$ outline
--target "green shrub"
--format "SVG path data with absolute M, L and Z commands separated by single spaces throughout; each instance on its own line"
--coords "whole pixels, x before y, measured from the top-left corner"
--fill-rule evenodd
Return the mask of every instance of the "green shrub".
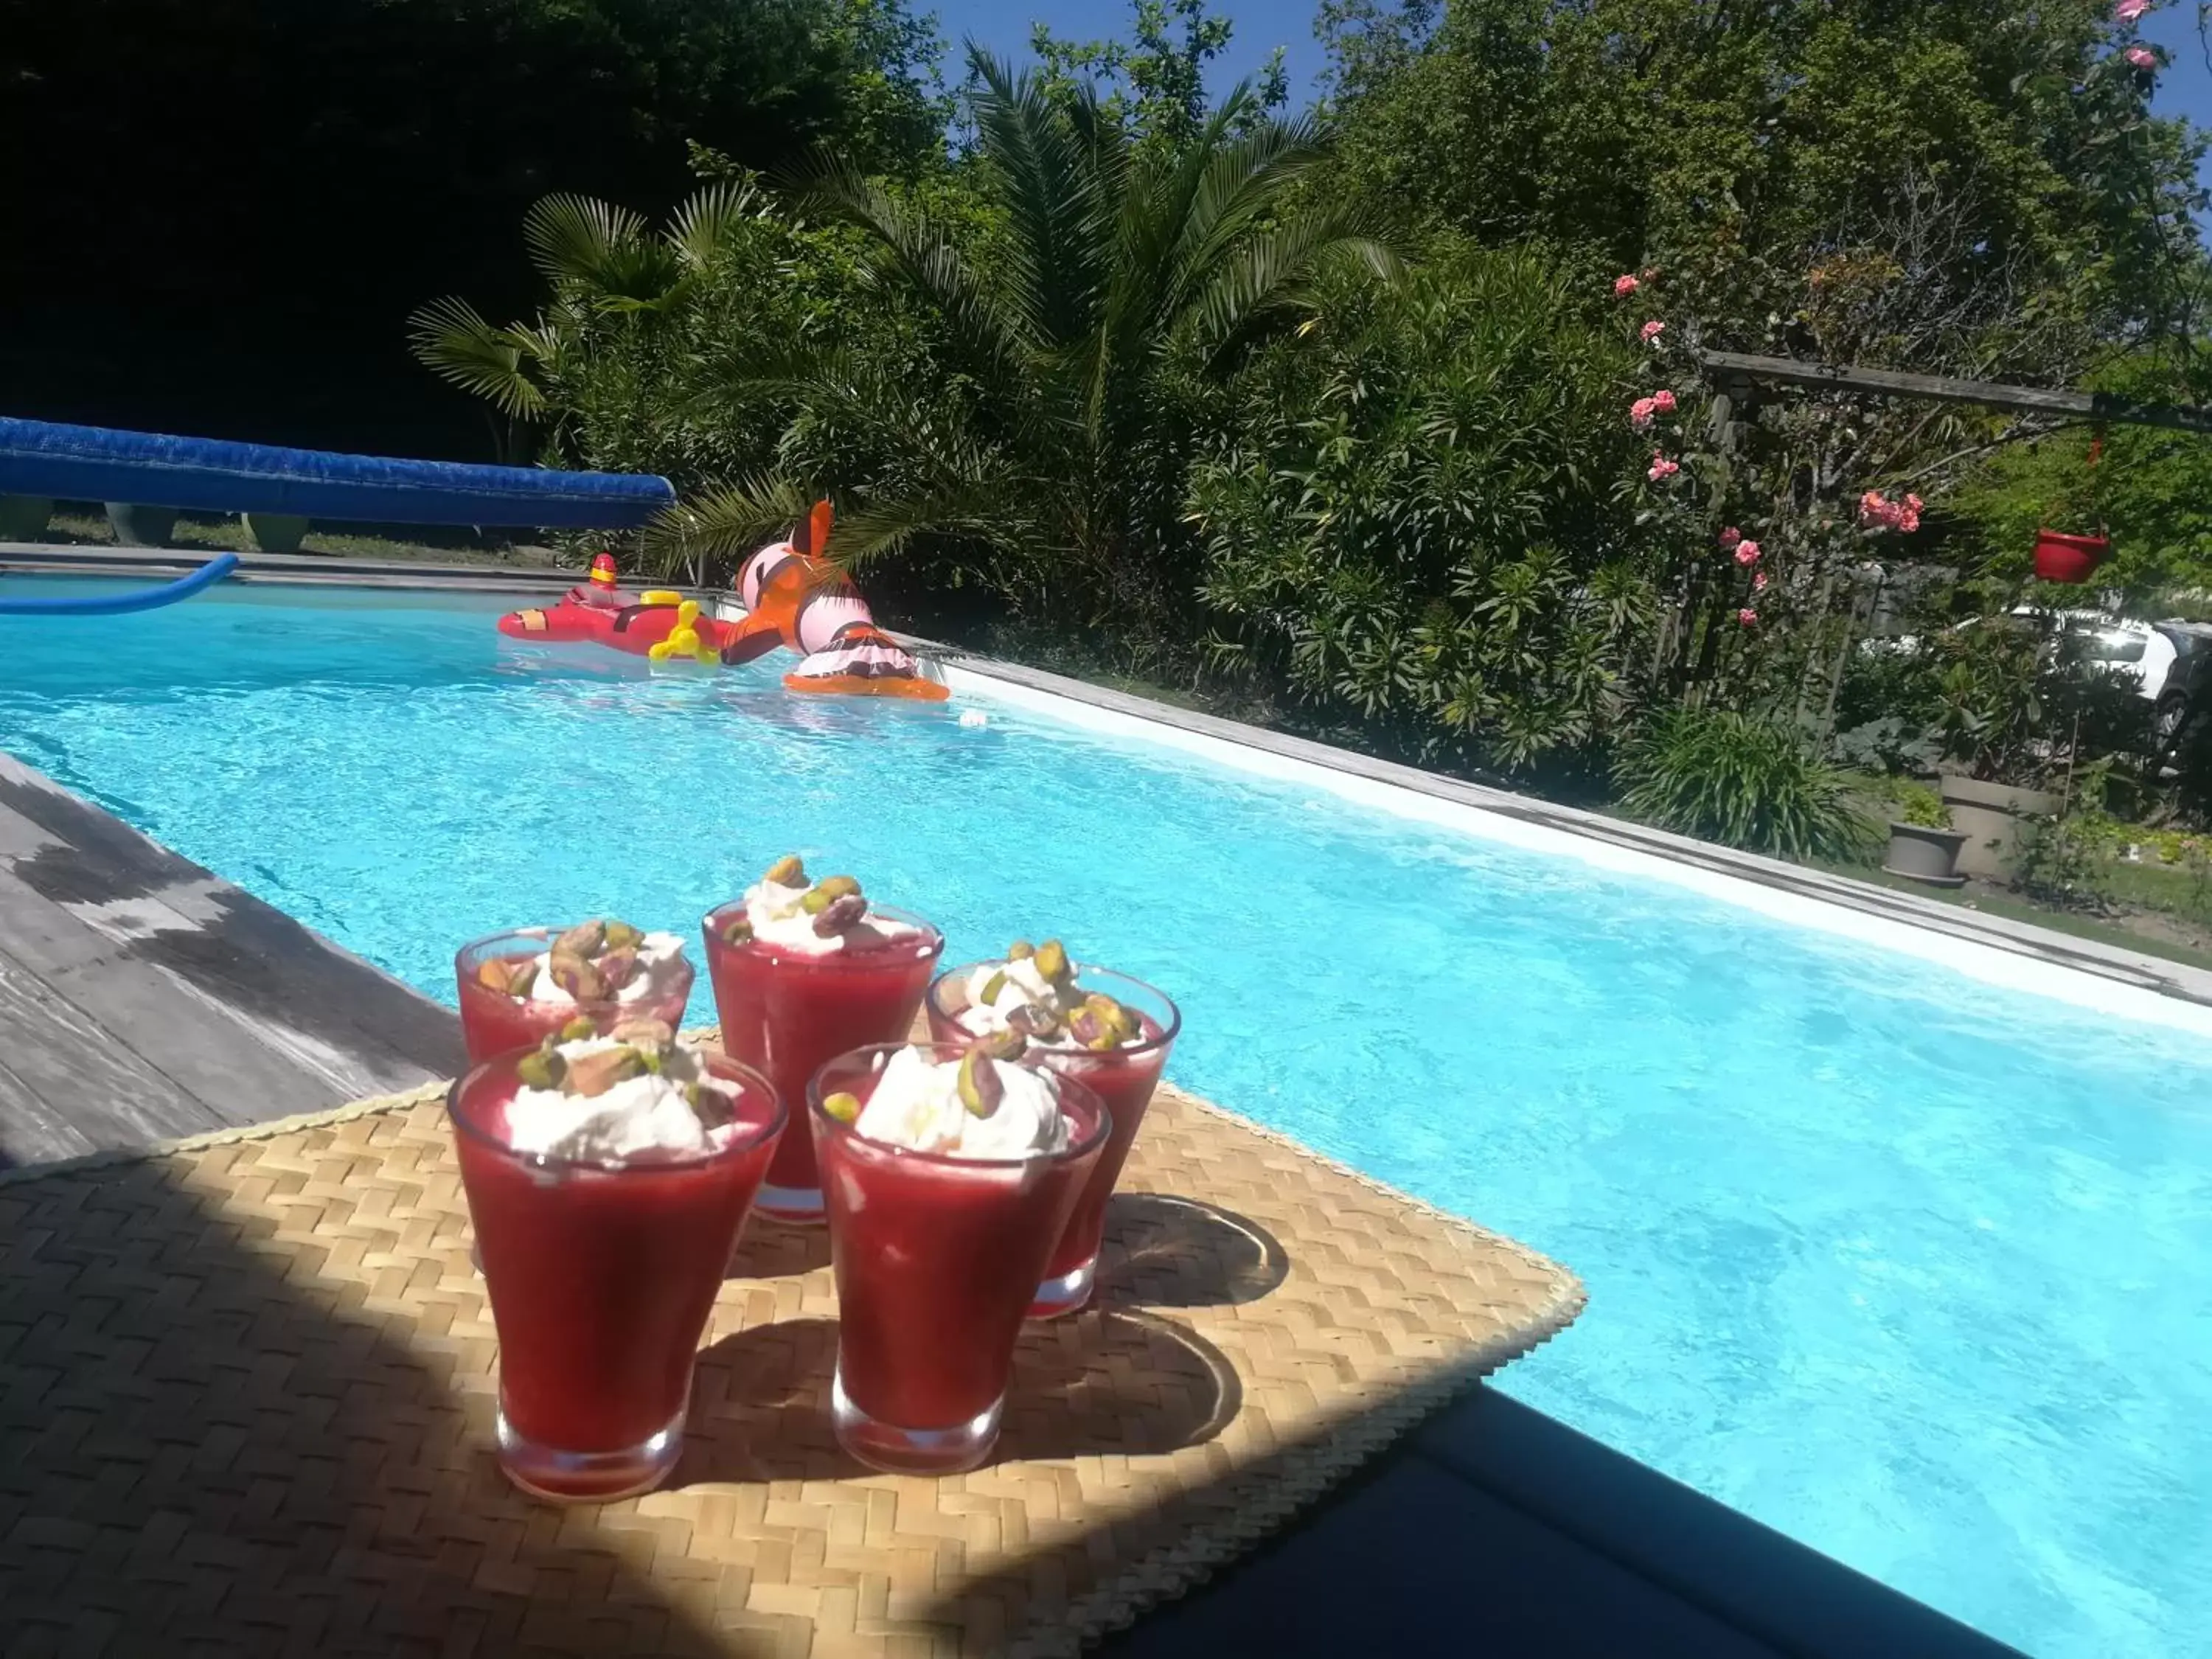
M 1634 504 L 1620 483 L 1651 447 L 1623 418 L 1640 367 L 1609 331 L 1592 326 L 1561 277 L 1533 253 L 1448 246 L 1395 289 L 1328 292 L 1315 326 L 1259 354 L 1231 389 L 1220 434 L 1193 473 L 1189 510 L 1203 539 L 1202 598 L 1216 666 L 1425 760 L 1521 770 L 1561 751 L 1597 747 L 1619 707 L 1621 680 L 1649 657 L 1648 625 L 1656 603 L 1646 564 L 1630 556 Z
M 1928 829 L 1948 830 L 1952 827 L 1951 815 L 1939 792 L 1924 785 L 1905 784 L 1897 791 L 1901 821 L 1909 826 Z
M 1847 777 L 1817 759 L 1797 733 L 1771 721 L 1732 711 L 1680 708 L 1654 716 L 1624 744 L 1614 769 L 1620 805 L 1631 815 L 1659 828 L 1790 860 L 1855 858 L 1865 853 L 1873 828 L 1850 800 Z

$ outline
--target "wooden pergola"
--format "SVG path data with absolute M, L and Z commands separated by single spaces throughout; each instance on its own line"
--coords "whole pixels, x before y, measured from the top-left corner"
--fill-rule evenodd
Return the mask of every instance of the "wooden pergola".
M 1833 367 L 1788 359 L 1699 349 L 1694 355 L 1721 392 L 1738 405 L 1754 400 L 1759 386 L 1771 386 L 1865 393 L 1962 404 L 1995 410 L 2074 418 L 2094 423 L 2137 424 L 2212 435 L 2212 410 L 2198 407 L 2143 404 L 2103 392 L 2077 392 L 1881 369 Z

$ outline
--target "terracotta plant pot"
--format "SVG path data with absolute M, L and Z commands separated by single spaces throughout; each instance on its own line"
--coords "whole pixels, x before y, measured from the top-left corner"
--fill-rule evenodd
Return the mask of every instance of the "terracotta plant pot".
M 1883 871 L 1937 887 L 1954 888 L 1962 885 L 1966 878 L 1957 872 L 1956 867 L 1960 850 L 1968 838 L 1965 831 L 1892 822 L 1889 848 Z
M 162 548 L 169 547 L 179 513 L 173 508 L 110 501 L 106 504 L 106 512 L 118 544 L 124 547 Z
M 1957 869 L 1966 874 L 2006 879 L 2014 872 L 2027 820 L 2056 815 L 2061 804 L 2058 797 L 2044 792 L 1979 781 L 1948 773 L 1940 779 L 1941 793 L 1955 830 L 1966 836 L 1957 858 Z
M 12 495 L 0 497 L 0 541 L 27 542 L 34 540 L 44 532 L 52 516 L 54 503 L 51 499 Z
M 2034 556 L 2035 574 L 2043 580 L 2079 585 L 2089 580 L 2109 550 L 2109 538 L 2104 536 L 2081 536 L 2045 528 L 2039 529 Z
M 243 516 L 256 548 L 266 554 L 291 554 L 298 552 L 311 523 L 307 516 L 283 514 L 248 513 Z

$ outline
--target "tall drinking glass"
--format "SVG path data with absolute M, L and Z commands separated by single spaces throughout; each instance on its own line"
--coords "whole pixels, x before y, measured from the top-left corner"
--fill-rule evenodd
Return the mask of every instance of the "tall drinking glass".
M 1060 1106 L 1070 1132 L 1065 1150 L 992 1162 L 919 1151 L 869 1139 L 823 1107 L 826 1098 L 848 1093 L 866 1106 L 890 1056 L 905 1044 L 865 1048 L 825 1065 L 809 1089 L 810 1120 L 822 1174 L 839 1303 L 839 1342 L 832 1416 L 840 1443 L 860 1462 L 890 1471 L 951 1474 L 980 1466 L 998 1438 L 1017 1338 L 1035 1286 L 1110 1132 L 1108 1112 L 1081 1083 L 1059 1079 Z M 931 1061 L 958 1061 L 965 1044 L 915 1044 Z
M 448 1099 L 460 1168 L 500 1345 L 498 1445 L 501 1465 L 517 1486 L 542 1498 L 602 1503 L 650 1489 L 665 1477 L 679 1454 L 696 1352 L 742 1226 L 786 1123 L 787 1110 L 763 1077 L 714 1053 L 703 1057 L 711 1076 L 739 1085 L 726 1140 L 714 1152 L 604 1162 L 556 1159 L 515 1151 L 507 1139 L 507 1109 L 520 1086 L 514 1069 L 526 1048 L 478 1065 L 453 1086 Z
M 1084 990 L 1111 996 L 1139 1018 L 1138 1040 L 1103 1053 L 1036 1042 L 1030 1051 L 1057 1073 L 1080 1081 L 1103 1102 L 1111 1117 L 1112 1133 L 1044 1272 L 1030 1310 L 1031 1318 L 1052 1318 L 1078 1311 L 1087 1304 L 1094 1290 L 1107 1208 L 1181 1027 L 1180 1011 L 1165 994 L 1133 977 L 1094 965 L 1075 964 L 1075 981 Z M 969 1006 L 969 988 L 975 973 L 999 966 L 993 961 L 951 969 L 934 981 L 928 994 L 929 1029 L 933 1040 L 963 1041 L 968 1035 L 960 1020 Z
M 763 1073 L 786 1100 L 801 1103 L 813 1073 L 835 1057 L 865 1045 L 897 1042 L 909 1035 L 944 944 L 942 933 L 921 918 L 888 907 L 870 906 L 868 920 L 884 925 L 878 940 L 866 947 L 810 954 L 754 938 L 732 944 L 725 930 L 746 914 L 741 899 L 720 907 L 704 919 L 704 946 L 725 1050 Z M 757 1202 L 762 1212 L 784 1222 L 819 1223 L 823 1212 L 813 1139 L 804 1132 L 786 1135 Z

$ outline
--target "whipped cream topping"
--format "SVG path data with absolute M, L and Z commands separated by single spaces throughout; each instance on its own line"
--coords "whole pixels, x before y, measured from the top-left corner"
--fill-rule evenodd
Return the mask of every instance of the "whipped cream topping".
M 998 1060 L 979 1061 L 994 1068 L 1002 1088 L 1001 1097 L 989 1117 L 976 1117 L 961 1101 L 958 1087 L 960 1060 L 933 1061 L 925 1049 L 905 1048 L 895 1051 L 853 1128 L 864 1138 L 920 1152 L 979 1161 L 1010 1161 L 1064 1150 L 1071 1139 L 1067 1120 L 1060 1109 L 1057 1079 L 1048 1073 Z
M 654 994 L 670 992 L 683 955 L 684 942 L 677 934 L 667 933 L 647 933 L 636 947 L 637 966 L 626 983 L 617 989 L 612 1000 L 623 1005 L 636 1004 Z M 533 959 L 537 970 L 531 982 L 526 1000 L 546 1006 L 574 1006 L 577 1000 L 568 991 L 555 981 L 550 970 L 550 950 Z
M 662 1069 L 625 1079 L 592 1097 L 526 1085 L 517 1091 L 507 1111 L 507 1142 L 516 1152 L 565 1160 L 617 1163 L 650 1155 L 698 1156 L 727 1146 L 737 1131 L 730 1120 L 741 1091 L 737 1085 L 712 1077 L 688 1045 L 678 1045 L 679 1058 Z M 570 1065 L 588 1055 L 626 1046 L 610 1038 L 594 1037 L 557 1045 L 554 1051 Z M 679 1070 L 689 1074 L 692 1086 L 722 1097 L 723 1109 L 712 1115 L 720 1121 L 711 1128 L 690 1098 L 686 1079 L 672 1074 Z
M 964 987 L 968 1006 L 956 1014 L 954 1022 L 975 1036 L 989 1036 L 1011 1028 L 1011 1017 L 1020 1010 L 1033 1008 L 1054 1012 L 1064 1023 L 1048 1033 L 1040 1032 L 1033 1021 L 1024 1033 L 1034 1046 L 1059 1050 L 1079 1050 L 1087 1047 L 1071 1035 L 1063 1021 L 1083 1001 L 1079 985 L 1070 981 L 1077 994 L 1066 1000 L 1037 968 L 1033 956 L 980 964 L 969 974 Z M 1148 1040 L 1140 1023 L 1139 1032 L 1115 1046 L 1124 1048 L 1139 1047 Z
M 763 879 L 744 891 L 745 915 L 757 941 L 793 954 L 826 955 L 852 949 L 872 949 L 889 939 L 915 931 L 871 910 L 863 921 L 842 933 L 824 934 L 816 932 L 816 916 L 805 911 L 802 904 L 810 889 Z

